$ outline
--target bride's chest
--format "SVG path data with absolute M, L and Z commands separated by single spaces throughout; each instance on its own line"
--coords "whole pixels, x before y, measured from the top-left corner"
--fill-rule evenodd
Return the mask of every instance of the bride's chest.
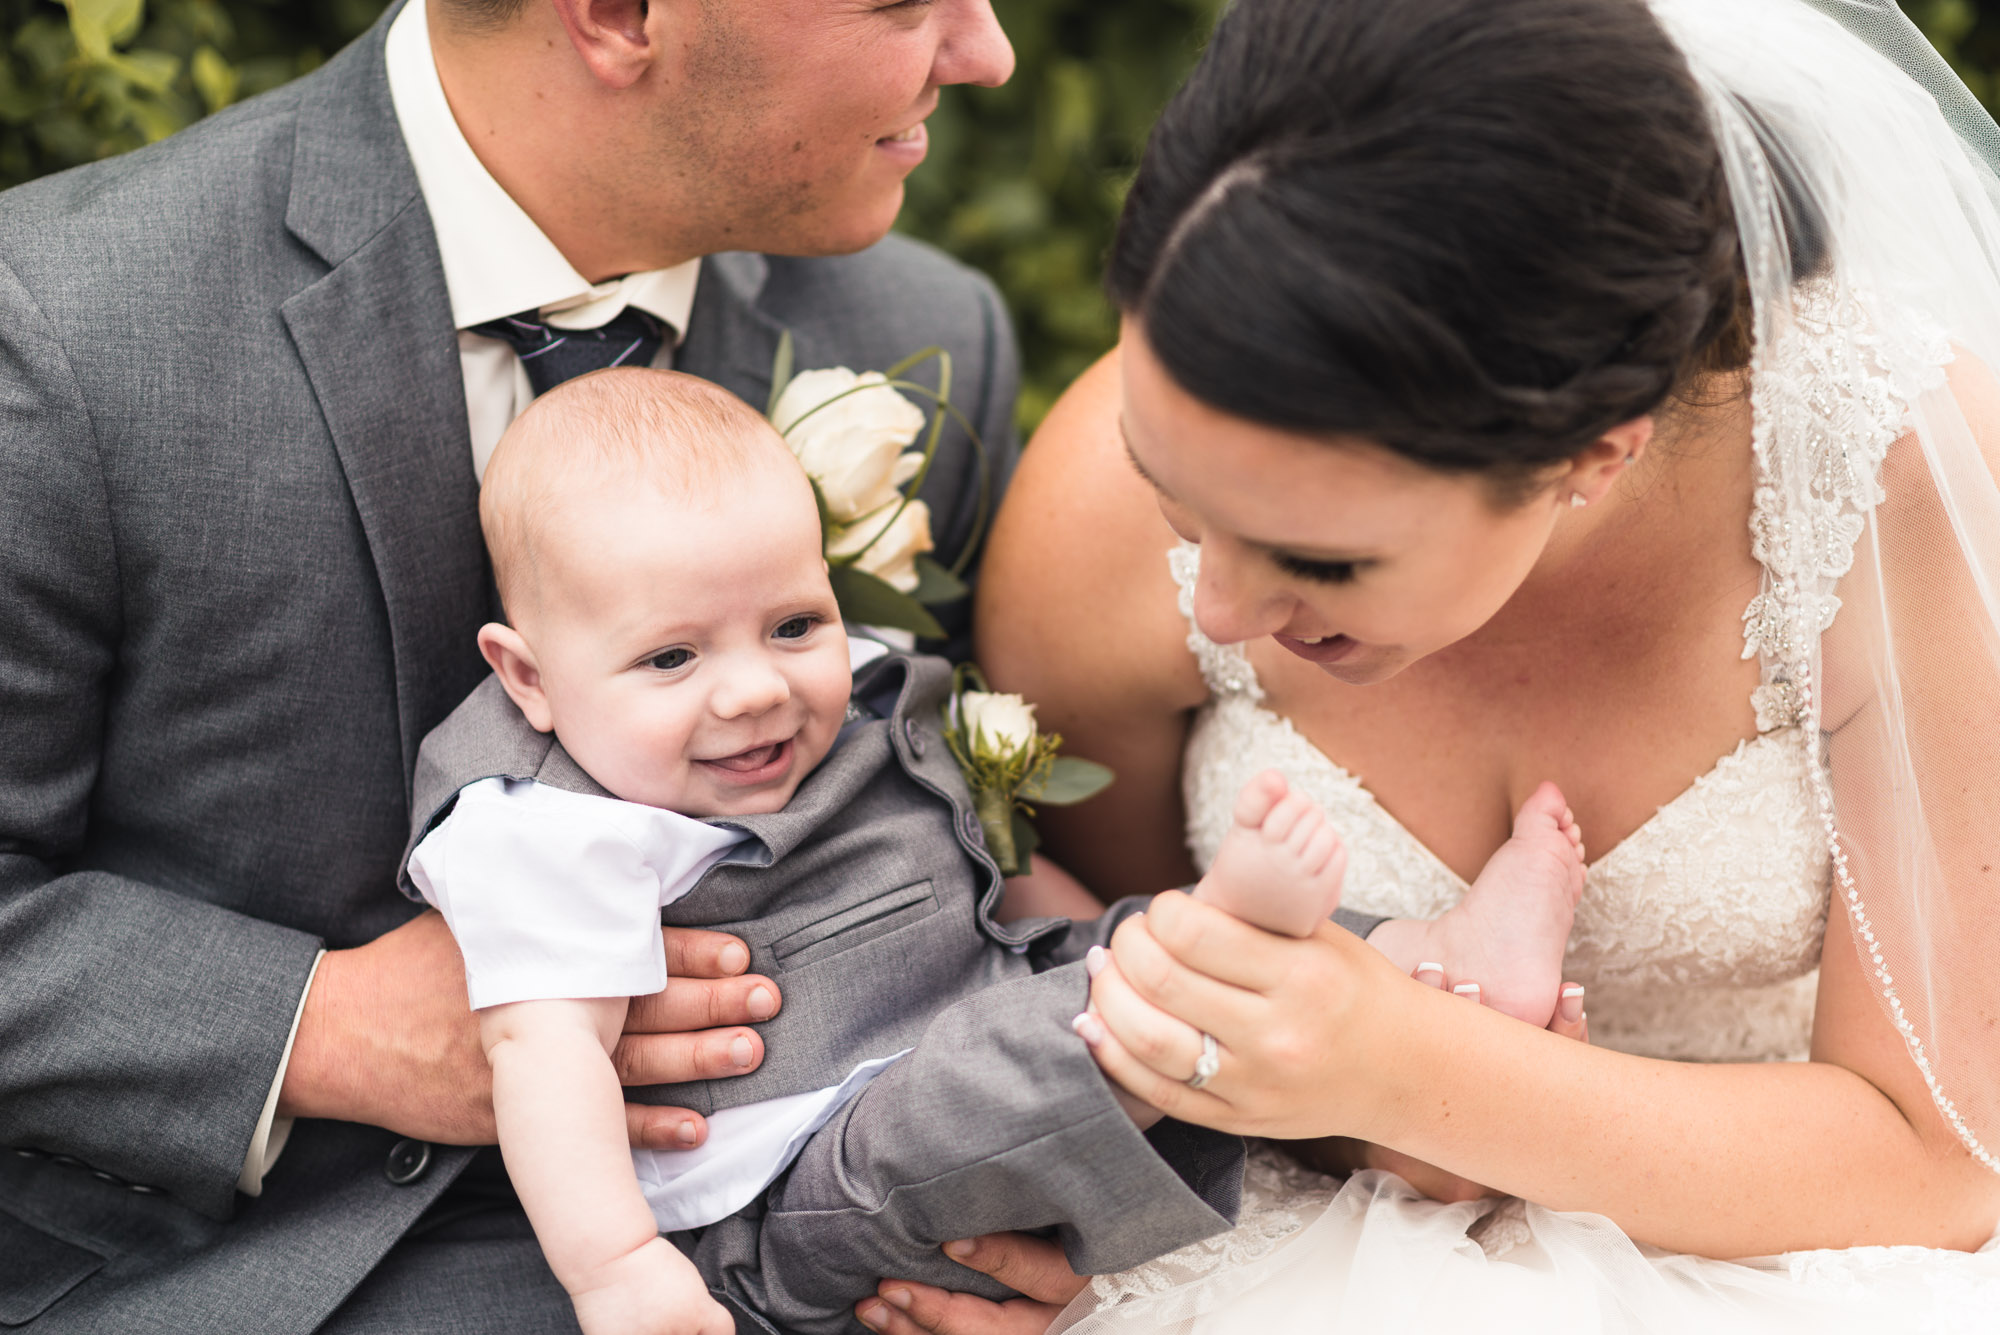
M 1304 742 L 1365 783 L 1373 797 L 1460 879 L 1469 881 L 1508 834 L 1515 809 L 1544 780 L 1558 784 L 1576 813 L 1593 858 L 1620 845 L 1756 729 L 1750 698 L 1759 680 L 1757 663 L 1742 661 L 1740 611 L 1556 636 L 1525 644 L 1444 652 L 1386 682 L 1359 688 L 1331 682 L 1310 665 L 1265 644 L 1253 648 L 1251 658 L 1271 712 L 1286 717 Z

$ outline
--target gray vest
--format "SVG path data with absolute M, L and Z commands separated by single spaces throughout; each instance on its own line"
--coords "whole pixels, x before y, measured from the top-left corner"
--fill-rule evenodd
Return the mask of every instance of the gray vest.
M 1055 945 L 1067 929 L 1063 920 L 1037 919 L 1000 926 L 991 918 L 1002 893 L 1001 877 L 986 849 L 968 789 L 940 734 L 940 712 L 949 692 L 951 665 L 936 657 L 892 653 L 857 672 L 851 711 L 864 714 L 779 813 L 711 820 L 754 836 L 661 915 L 666 924 L 729 931 L 749 944 L 752 971 L 774 978 L 785 995 L 781 1013 L 761 1027 L 767 1055 L 758 1070 L 739 1078 L 656 1087 L 633 1094 L 639 1100 L 709 1111 L 835 1085 L 859 1062 L 912 1047 L 932 1017 L 953 1002 L 1004 980 L 1035 972 L 1028 947 Z M 574 792 L 608 797 L 552 736 L 535 731 L 490 676 L 422 744 L 416 765 L 414 830 L 399 881 L 406 894 L 421 898 L 407 877 L 408 852 L 451 808 L 463 787 L 491 776 L 533 780 Z M 888 706 L 888 717 L 871 716 L 864 701 Z

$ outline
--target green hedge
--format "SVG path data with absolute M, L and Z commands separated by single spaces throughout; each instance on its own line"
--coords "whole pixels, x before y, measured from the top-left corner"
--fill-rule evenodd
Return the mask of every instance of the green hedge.
M 911 180 L 904 226 L 992 274 L 1004 290 L 1020 328 L 1027 367 L 1020 416 L 1031 428 L 1066 383 L 1112 342 L 1116 326 L 1098 286 L 1099 267 L 1128 175 L 1151 120 L 1192 61 L 1223 0 L 995 0 L 1018 53 L 1020 70 L 1004 89 L 953 89 L 932 119 L 932 157 Z M 0 29 L 10 36 L 0 58 L 0 186 L 117 153 L 171 133 L 205 113 L 309 71 L 374 20 L 382 0 L 0 0 Z M 2000 0 L 1906 0 L 1905 6 L 1989 105 L 2000 92 Z

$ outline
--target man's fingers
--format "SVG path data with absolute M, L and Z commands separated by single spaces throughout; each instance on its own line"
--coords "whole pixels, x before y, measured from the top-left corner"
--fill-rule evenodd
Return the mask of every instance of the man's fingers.
M 666 927 L 662 930 L 669 976 L 712 979 L 729 977 L 743 973 L 749 966 L 749 951 L 740 939 L 724 933 L 692 928 Z
M 943 1249 L 954 1262 L 992 1277 L 1029 1298 L 1045 1303 L 1066 1304 L 1089 1283 L 1074 1272 L 1058 1244 L 1016 1233 L 998 1233 L 950 1242 Z
M 656 1150 L 693 1149 L 703 1143 L 707 1136 L 707 1122 L 698 1114 L 686 1109 L 626 1104 L 629 1142 L 634 1148 Z
M 691 1033 L 640 1034 L 628 1032 L 620 1039 L 611 1055 L 621 1085 L 642 1086 L 731 1077 L 753 1070 L 761 1063 L 764 1051 L 761 1036 L 747 1027 Z
M 672 976 L 671 971 L 667 987 L 659 993 L 633 998 L 627 1014 L 626 1033 L 679 1033 L 761 1022 L 775 1016 L 783 1001 L 777 985 L 762 976 L 750 975 L 715 980 Z
M 855 1313 L 864 1325 L 885 1335 L 1042 1335 L 1060 1312 L 1062 1307 L 1023 1298 L 997 1303 L 972 1295 L 956 1293 L 909 1281 L 885 1280 L 878 1286 L 878 1295 L 856 1303 Z

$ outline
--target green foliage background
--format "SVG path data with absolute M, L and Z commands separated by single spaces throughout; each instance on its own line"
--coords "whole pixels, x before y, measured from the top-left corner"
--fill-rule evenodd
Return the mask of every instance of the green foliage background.
M 1015 314 L 1025 350 L 1022 426 L 1032 428 L 1065 384 L 1112 343 L 1116 325 L 1098 287 L 1099 267 L 1132 166 L 1155 114 L 1189 67 L 1224 0 L 994 0 L 1017 50 L 1019 72 L 1003 89 L 951 89 L 931 123 L 931 158 L 911 179 L 902 229 L 931 240 L 996 277 Z M 307 72 L 367 27 L 385 6 L 380 0 L 0 0 L 0 187 L 124 151 L 165 136 L 209 112 Z M 2000 95 L 2000 0 L 1904 0 L 1904 6 L 1990 107 Z

